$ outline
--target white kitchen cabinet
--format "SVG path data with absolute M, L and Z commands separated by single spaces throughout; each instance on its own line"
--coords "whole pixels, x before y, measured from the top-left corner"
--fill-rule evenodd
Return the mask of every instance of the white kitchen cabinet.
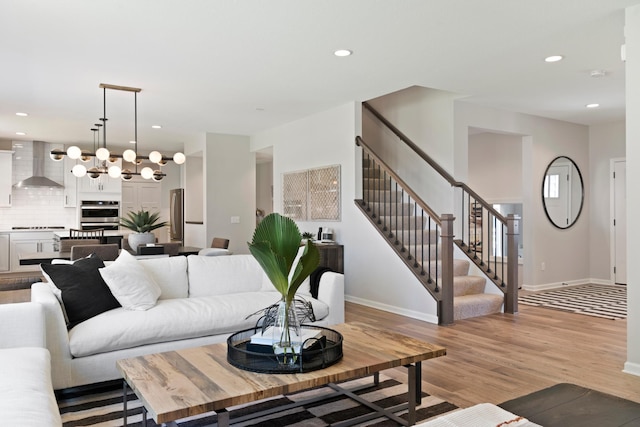
M 87 176 L 78 179 L 78 193 L 112 193 L 120 195 L 121 191 L 122 180 L 119 178 L 112 178 L 105 174 L 97 179 L 92 179 Z M 122 163 L 121 159 L 119 159 L 115 164 L 121 167 Z M 93 166 L 93 163 L 87 163 L 86 165 L 88 169 Z
M 0 207 L 11 207 L 12 203 L 12 173 L 13 151 L 4 150 L 0 150 Z
M 19 262 L 21 254 L 25 253 L 42 252 L 54 252 L 54 247 L 53 232 L 36 231 L 38 232 L 30 232 L 10 233 L 10 247 L 11 271 L 36 271 L 40 269 L 39 265 L 29 265 L 21 266 Z
M 10 238 L 9 234 L 3 233 L 0 236 L 0 272 L 4 272 L 9 271 L 10 267 Z
M 147 181 L 143 182 L 126 182 L 122 183 L 122 194 L 121 213 L 124 217 L 130 211 L 146 210 L 152 213 L 156 212 L 160 212 L 161 206 L 161 183 L 153 181 Z
M 75 165 L 77 160 L 70 159 L 67 155 L 64 158 L 64 184 L 63 197 L 64 195 L 63 204 L 64 207 L 77 207 L 77 196 L 78 178 L 70 172 Z

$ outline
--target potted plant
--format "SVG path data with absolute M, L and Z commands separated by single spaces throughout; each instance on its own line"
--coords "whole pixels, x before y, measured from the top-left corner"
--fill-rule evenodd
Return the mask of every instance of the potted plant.
M 302 244 L 306 244 L 307 241 L 313 241 L 314 235 L 313 233 L 309 232 L 303 232 L 301 236 L 302 238 Z
M 252 240 L 249 244 L 249 250 L 256 259 L 277 291 L 282 295 L 275 318 L 273 328 L 275 336 L 273 341 L 274 353 L 284 356 L 278 359 L 283 363 L 294 363 L 296 359 L 295 346 L 301 344 L 295 342 L 295 336 L 301 336 L 293 302 L 296 292 L 305 279 L 316 269 L 319 263 L 319 253 L 317 247 L 308 239 L 305 245 L 302 254 L 295 265 L 302 237 L 297 226 L 293 220 L 276 213 L 272 213 L 263 219 L 255 229 Z
M 136 212 L 132 211 L 128 212 L 127 217 L 121 217 L 120 226 L 121 226 L 133 231 L 134 232 L 128 235 L 128 243 L 132 250 L 136 251 L 138 246 L 155 242 L 155 235 L 151 232 L 154 230 L 166 226 L 168 222 L 159 222 L 159 213 L 154 213 L 152 214 L 148 211 L 140 210 Z

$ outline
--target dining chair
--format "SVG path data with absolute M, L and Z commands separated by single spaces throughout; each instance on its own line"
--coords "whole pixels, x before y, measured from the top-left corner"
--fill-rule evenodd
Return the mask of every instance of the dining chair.
M 104 237 L 104 229 L 100 229 L 84 230 L 70 228 L 69 233 L 69 239 L 94 239 L 96 238 L 101 239 Z
M 228 249 L 229 245 L 229 239 L 220 238 L 214 237 L 211 244 L 211 248 L 215 248 Z
M 118 244 L 100 244 L 96 245 L 80 245 L 72 246 L 71 249 L 70 259 L 73 261 L 86 257 L 92 254 L 96 254 L 102 261 L 115 261 L 119 254 L 120 249 Z

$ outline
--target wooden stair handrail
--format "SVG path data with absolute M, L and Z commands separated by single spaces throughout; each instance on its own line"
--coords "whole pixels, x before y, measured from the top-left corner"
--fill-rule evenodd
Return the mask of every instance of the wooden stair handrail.
M 390 175 L 408 195 L 412 197 L 416 202 L 437 224 L 441 226 L 441 221 L 439 216 L 416 194 L 405 181 L 402 180 L 380 157 L 376 155 L 374 151 L 364 141 L 360 136 L 356 136 L 356 145 L 364 148 L 367 152 L 369 156 L 373 157 L 375 161 L 383 166 L 384 171 Z M 364 187 L 362 191 L 365 191 Z
M 369 111 L 388 128 L 406 145 L 426 162 L 446 180 L 451 186 L 461 188 L 469 194 L 486 209 L 489 211 L 503 223 L 506 224 L 507 222 L 506 218 L 491 205 L 487 202 L 474 191 L 464 183 L 456 180 L 443 168 L 434 160 L 403 133 L 376 110 L 367 102 L 363 102 L 363 106 Z

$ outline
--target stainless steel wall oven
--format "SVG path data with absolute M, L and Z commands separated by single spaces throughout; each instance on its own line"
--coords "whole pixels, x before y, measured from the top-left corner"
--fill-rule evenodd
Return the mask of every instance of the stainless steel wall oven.
M 82 201 L 81 206 L 81 214 L 80 225 L 82 230 L 87 230 L 103 228 L 106 230 L 119 230 L 120 210 L 119 201 L 91 201 Z

